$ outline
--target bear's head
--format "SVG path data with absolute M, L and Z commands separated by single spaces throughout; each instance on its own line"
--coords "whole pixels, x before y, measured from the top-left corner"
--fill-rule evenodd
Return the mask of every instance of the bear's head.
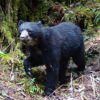
M 41 21 L 37 22 L 25 22 L 21 20 L 20 20 L 18 24 L 18 29 L 20 40 L 24 43 L 30 45 L 36 45 L 37 43 L 38 38 L 41 36 L 41 31 L 42 25 Z

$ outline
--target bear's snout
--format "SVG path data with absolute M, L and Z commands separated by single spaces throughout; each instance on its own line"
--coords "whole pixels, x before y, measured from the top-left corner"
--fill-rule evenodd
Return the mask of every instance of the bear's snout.
M 20 40 L 23 41 L 27 41 L 29 36 L 29 35 L 27 30 L 23 30 L 20 35 Z
M 27 41 L 28 40 L 28 36 L 24 37 L 20 36 L 20 40 L 23 41 Z

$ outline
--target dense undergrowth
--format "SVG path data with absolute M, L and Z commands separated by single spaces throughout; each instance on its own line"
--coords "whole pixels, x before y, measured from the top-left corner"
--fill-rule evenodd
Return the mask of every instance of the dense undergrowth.
M 22 85 L 20 86 L 24 88 L 22 89 L 28 93 L 28 94 L 32 95 L 38 93 L 36 94 L 40 94 L 44 91 L 41 90 L 44 88 L 43 85 L 45 79 L 42 77 L 40 77 L 45 75 L 41 72 L 37 72 L 42 68 L 39 68 L 33 69 L 34 73 L 34 77 L 38 79 L 31 78 L 33 79 L 27 78 L 25 77 L 27 77 L 24 71 L 23 66 L 23 60 L 25 57 L 20 50 L 20 45 L 21 45 L 19 41 L 17 28 L 17 24 L 20 19 L 27 21 L 37 21 L 41 20 L 45 26 L 50 25 L 48 26 L 53 26 L 59 24 L 60 22 L 67 21 L 71 21 L 75 23 L 80 26 L 83 32 L 84 38 L 86 41 L 90 39 L 91 41 L 91 37 L 95 36 L 100 34 L 100 1 L 98 0 L 53 0 L 8 0 L 1 0 L 0 3 L 0 50 L 5 53 L 11 58 L 9 59 L 4 58 L 4 56 L 0 54 L 1 55 L 0 58 L 1 62 L 0 63 L 3 67 L 4 65 L 4 70 L 8 71 L 9 74 L 10 72 L 10 77 L 11 83 L 8 84 L 13 84 L 17 83 Z M 22 81 L 21 79 L 15 80 L 14 76 L 14 72 L 16 72 L 17 76 L 22 78 Z M 10 78 L 5 77 L 8 79 Z M 17 74 L 20 73 L 22 74 Z M 42 78 L 43 80 L 40 79 Z

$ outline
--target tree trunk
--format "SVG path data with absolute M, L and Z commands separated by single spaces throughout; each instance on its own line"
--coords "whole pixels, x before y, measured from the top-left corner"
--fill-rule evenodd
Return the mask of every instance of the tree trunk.
M 6 14 L 10 15 L 10 1 L 12 0 L 5 0 L 5 14 L 8 15 Z

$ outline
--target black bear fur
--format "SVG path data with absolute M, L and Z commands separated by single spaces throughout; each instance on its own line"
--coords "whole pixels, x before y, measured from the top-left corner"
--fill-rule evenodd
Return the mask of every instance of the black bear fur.
M 77 66 L 76 70 L 77 72 L 84 71 L 85 67 L 84 43 L 82 33 L 79 27 L 71 22 L 63 22 L 58 25 L 51 27 L 44 27 L 41 22 L 29 22 L 19 21 L 18 28 L 18 30 L 20 38 L 25 45 L 27 45 L 28 49 L 30 53 L 30 56 L 26 57 L 28 58 L 24 60 L 24 67 L 27 74 L 31 76 L 31 67 L 37 66 L 40 65 L 46 65 L 46 73 L 47 73 L 46 77 L 46 81 L 44 93 L 47 95 L 49 95 L 55 90 L 57 79 L 58 81 L 58 77 L 61 84 L 63 84 L 65 81 L 65 76 L 67 68 L 68 62 L 70 59 L 71 56 L 73 60 Z M 28 36 L 24 37 L 21 37 L 22 32 L 23 30 L 27 30 L 24 32 L 28 33 L 29 37 L 31 37 L 31 40 L 29 40 Z M 32 42 L 36 42 L 35 44 Z

